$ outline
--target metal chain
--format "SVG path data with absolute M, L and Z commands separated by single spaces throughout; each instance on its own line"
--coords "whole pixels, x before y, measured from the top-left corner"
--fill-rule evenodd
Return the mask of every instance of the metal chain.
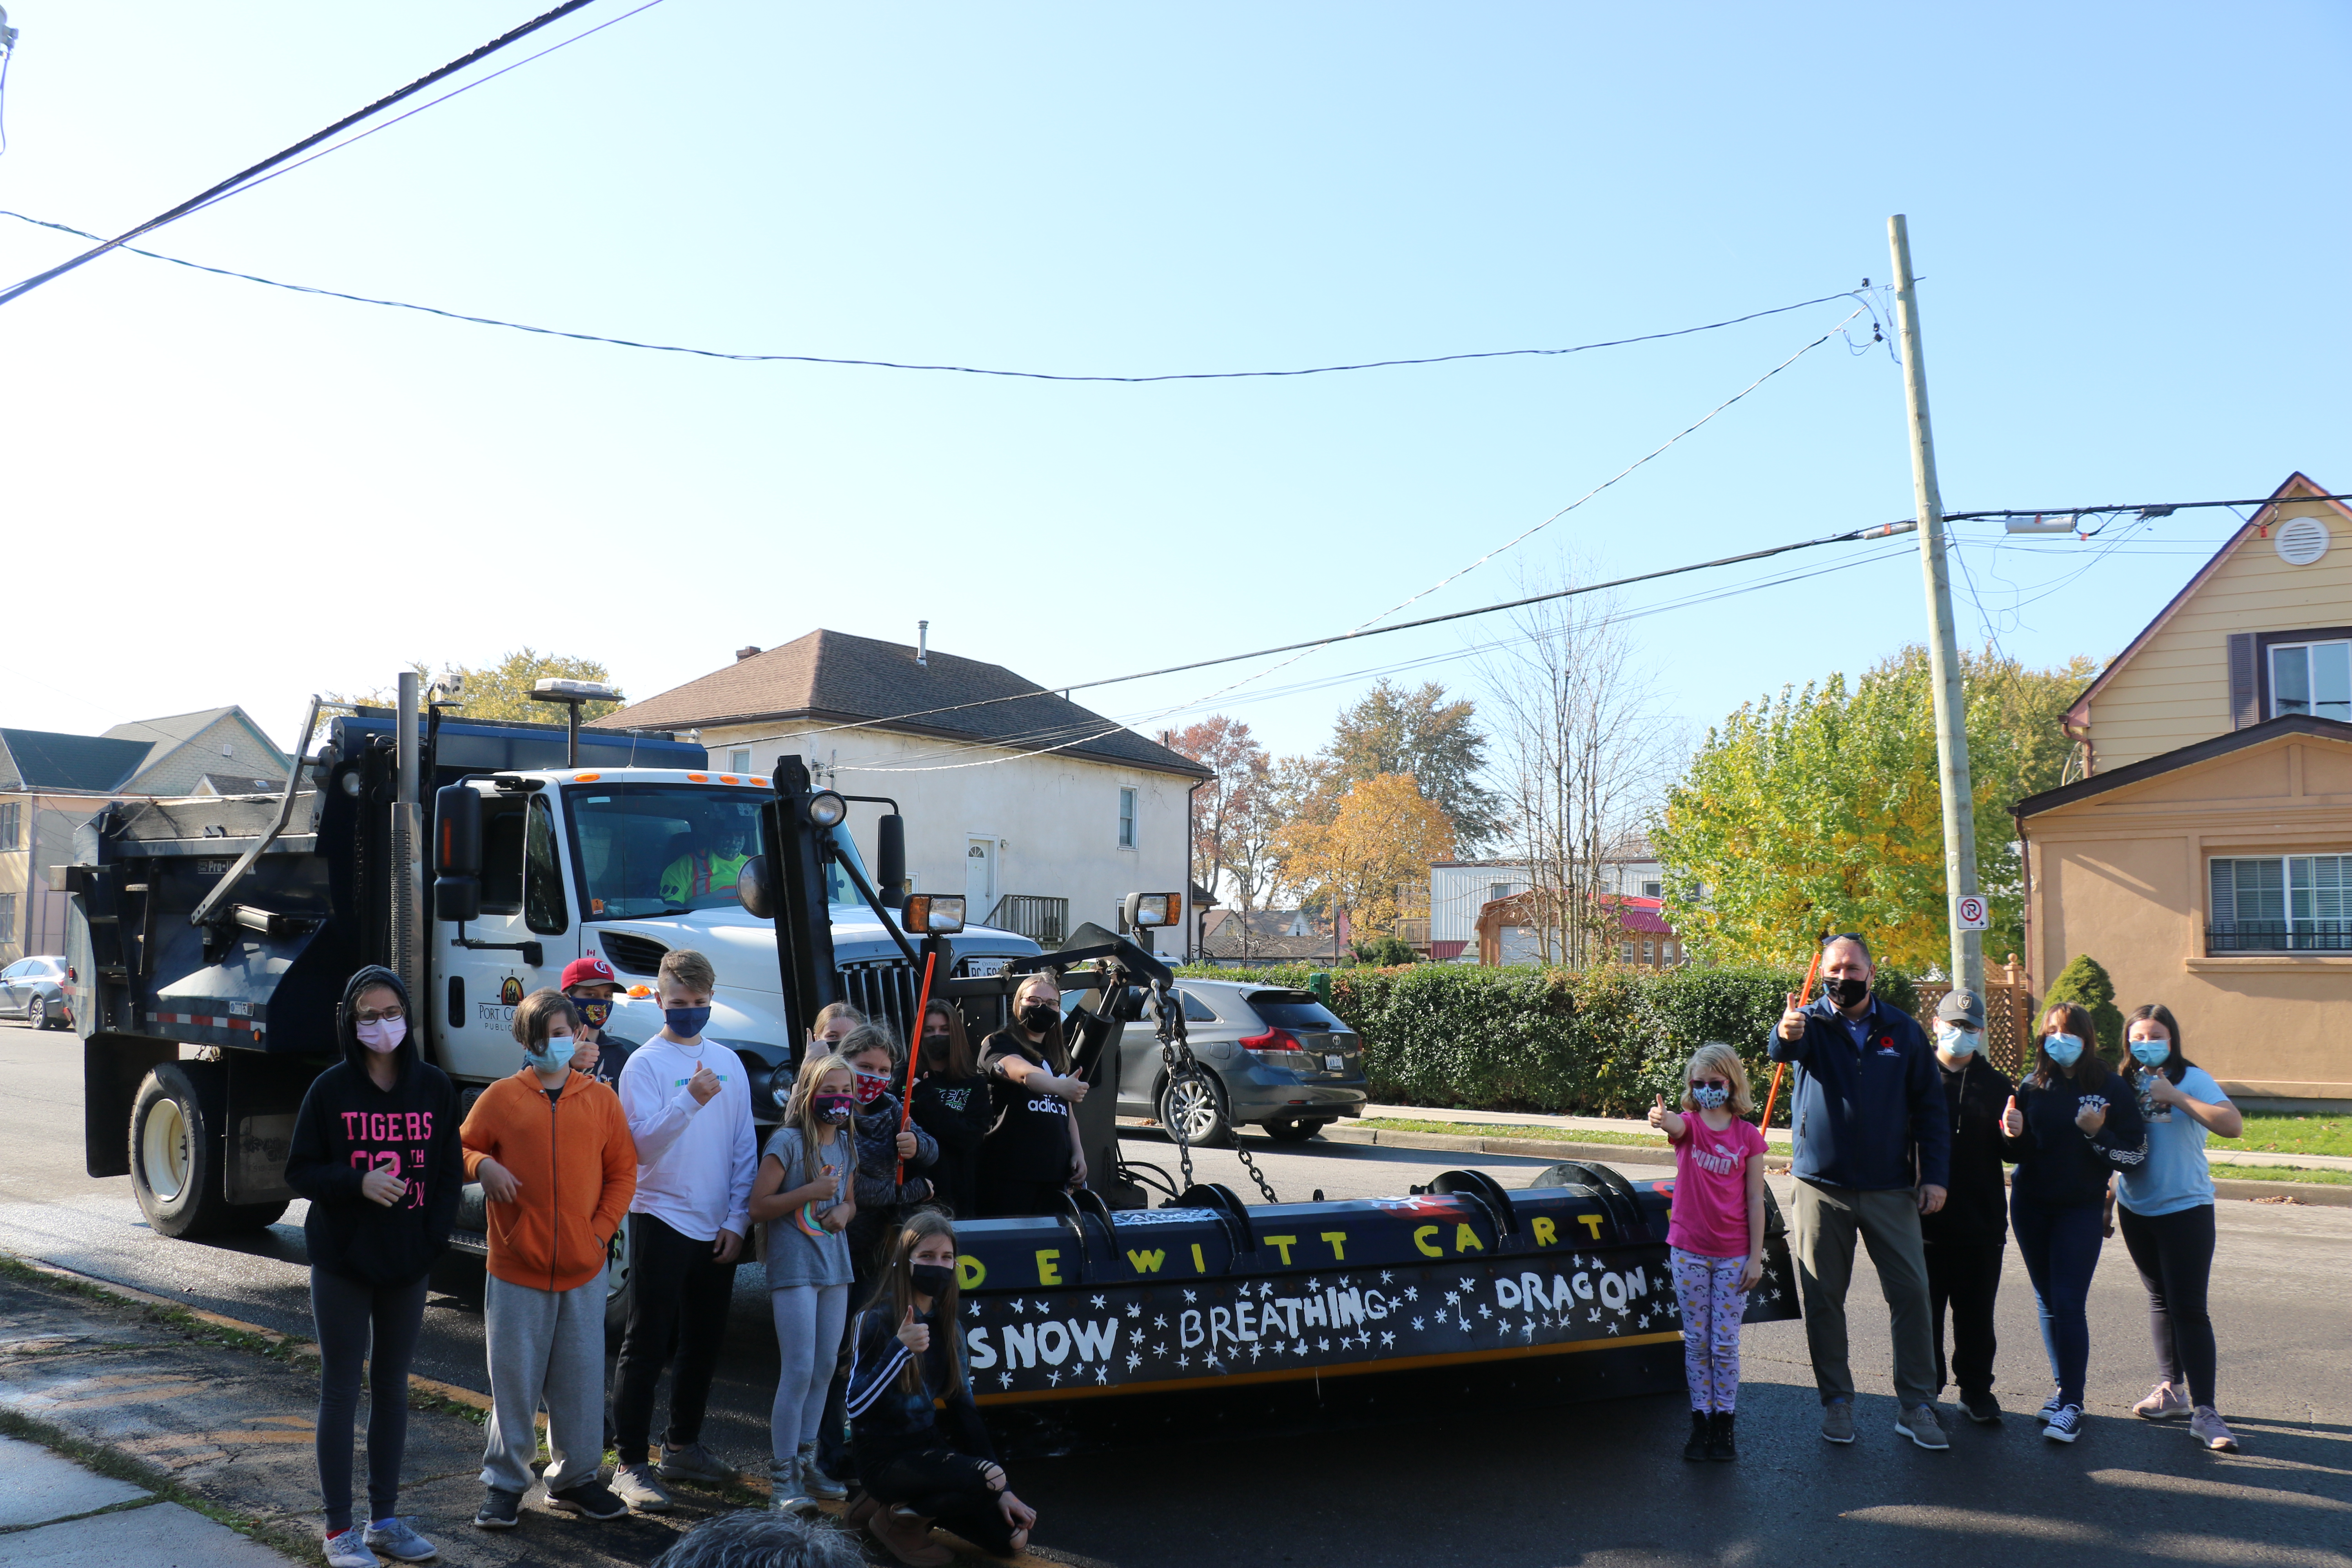
M 1158 1037 L 1163 1064 L 1169 1070 L 1171 1110 L 1175 1109 L 1175 1089 L 1188 1080 L 1197 1080 L 1202 1094 L 1214 1096 L 1213 1084 L 1191 1050 L 1181 1003 L 1164 981 L 1153 983 L 1159 1015 Z M 1183 1189 L 1188 1190 L 1193 1185 L 1191 1149 L 1181 1115 L 1169 1118 L 1169 1131 L 1178 1148 Z M 1234 1151 L 1267 1204 L 1276 1204 L 1281 1201 L 1235 1132 Z

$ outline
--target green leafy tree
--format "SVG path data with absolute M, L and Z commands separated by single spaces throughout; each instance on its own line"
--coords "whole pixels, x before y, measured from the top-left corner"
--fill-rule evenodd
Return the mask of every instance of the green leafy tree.
M 1415 949 L 1393 933 L 1383 932 L 1369 940 L 1350 944 L 1350 956 L 1360 964 L 1381 967 L 1392 967 L 1420 962 L 1421 956 Z
M 2106 970 L 2088 954 L 2078 954 L 2063 968 L 2040 1005 L 2042 1016 L 2052 1008 L 2067 1003 L 2084 1007 L 2090 1015 L 2095 1031 L 2096 1051 L 2112 1065 L 2122 1061 L 2124 1018 L 2115 1001 L 2115 986 Z
M 1487 739 L 1475 723 L 1475 705 L 1468 700 L 1449 700 L 1442 683 L 1429 682 L 1411 691 L 1384 679 L 1339 716 L 1328 752 L 1341 790 L 1382 775 L 1411 774 L 1425 797 L 1444 812 L 1462 853 L 1472 853 L 1501 832 L 1501 800 L 1477 781 L 1486 766 Z
M 600 660 L 541 652 L 527 646 L 505 655 L 498 663 L 480 668 L 446 664 L 436 676 L 424 661 L 412 663 L 423 684 L 457 689 L 460 695 L 448 700 L 467 718 L 536 722 L 562 722 L 566 716 L 563 706 L 533 701 L 528 696 L 537 680 L 548 677 L 610 684 L 609 670 Z M 387 687 L 362 693 L 330 692 L 321 700 L 326 711 L 348 711 L 354 706 L 390 706 L 396 699 L 396 689 Z M 583 704 L 580 716 L 584 722 L 617 710 L 625 702 L 595 701 Z
M 1710 731 L 1652 826 L 1651 841 L 1667 869 L 1668 918 L 1701 954 L 1718 962 L 1789 962 L 1825 928 L 1866 931 L 1884 962 L 1918 973 L 1948 964 L 1947 892 L 1929 664 L 1926 649 L 1915 645 L 1874 666 L 1850 687 L 1843 675 L 1744 706 Z M 2060 783 L 2068 747 L 2058 721 L 2093 668 L 2086 658 L 2038 671 L 1990 649 L 1963 655 L 1964 700 L 1977 828 L 1979 885 L 1993 905 L 1985 949 L 1993 954 L 2021 949 L 2021 872 L 2008 807 L 2021 798 Z

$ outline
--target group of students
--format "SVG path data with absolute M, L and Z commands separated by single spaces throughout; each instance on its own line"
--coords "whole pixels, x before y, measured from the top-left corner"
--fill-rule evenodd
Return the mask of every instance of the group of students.
M 1014 1022 L 971 1050 L 957 1009 L 941 1000 L 924 1008 L 907 1114 L 893 1089 L 909 1070 L 889 1029 L 839 1004 L 819 1014 L 779 1125 L 761 1146 L 740 1059 L 704 1040 L 715 976 L 701 954 L 677 949 L 663 957 L 656 986 L 665 1027 L 641 1045 L 604 1036 L 618 979 L 601 958 L 583 958 L 514 1009 L 520 1067 L 462 1108 L 451 1079 L 423 1058 L 402 980 L 377 965 L 352 975 L 336 1014 L 343 1060 L 314 1079 L 297 1119 L 287 1179 L 310 1203 L 306 1228 L 321 1370 L 317 1448 L 330 1568 L 430 1560 L 438 1550 L 396 1513 L 408 1386 L 432 1264 L 445 1250 L 468 1179 L 483 1187 L 488 1253 L 483 1314 L 491 1399 L 477 1527 L 511 1529 L 534 1482 L 552 1509 L 599 1521 L 671 1508 L 665 1480 L 722 1485 L 739 1478 L 700 1441 L 739 1257 L 758 1223 L 782 1369 L 772 1413 L 772 1506 L 808 1512 L 819 1499 L 850 1500 L 847 1519 L 908 1568 L 937 1568 L 952 1555 L 929 1538 L 935 1522 L 995 1552 L 1019 1552 L 1035 1521 L 994 1458 L 957 1350 L 955 1215 L 1034 1212 L 1086 1173 L 1070 1108 L 1087 1087 L 1072 1073 L 1053 974 L 1029 975 L 1015 994 Z M 630 1305 L 607 1416 L 604 1361 L 609 1256 L 625 1218 Z M 363 1370 L 370 1397 L 368 1511 L 354 1520 L 352 1444 Z M 668 1415 L 655 1461 L 652 1418 L 664 1372 L 670 1373 Z M 536 1469 L 537 1414 L 545 1408 L 549 1464 Z M 601 1468 L 608 1444 L 618 1459 L 608 1483 Z
M 1794 1134 L 1798 1261 L 1808 1336 L 1823 1399 L 1825 1439 L 1853 1442 L 1852 1377 L 1845 1363 L 1843 1301 L 1857 1234 L 1870 1246 L 1893 1316 L 1901 1433 L 1927 1449 L 1948 1447 L 1934 1396 L 1952 1383 L 1970 1420 L 1996 1425 L 1994 1311 L 2008 1234 L 2013 1231 L 2034 1295 L 2053 1390 L 2036 1415 L 2047 1439 L 2070 1445 L 2082 1435 L 2089 1342 L 2086 1294 L 2105 1238 L 2117 1226 L 2147 1294 L 2159 1382 L 2131 1411 L 2152 1422 L 2184 1418 L 2201 1447 L 2234 1453 L 2237 1440 L 2216 1409 L 2216 1343 L 2206 1300 L 2215 1246 L 2214 1192 L 2204 1151 L 2207 1135 L 2238 1136 L 2243 1119 L 2212 1078 L 2184 1058 L 2179 1023 L 2161 1004 L 2137 1007 L 2126 1023 L 2127 1061 L 2120 1070 L 2099 1058 L 2088 1013 L 2064 1003 L 2043 1013 L 2026 1077 L 2015 1082 L 1984 1058 L 1984 1005 L 1973 993 L 1955 989 L 1938 1004 L 1932 1048 L 1909 1016 L 1871 1004 L 1867 950 L 1857 937 L 1835 938 L 1859 950 L 1832 958 L 1843 984 L 1807 1010 L 1793 997 L 1767 1050 L 1799 1068 Z M 1764 1274 L 1765 1140 L 1739 1053 L 1710 1043 L 1691 1057 L 1676 1109 L 1658 1096 L 1648 1121 L 1666 1133 L 1677 1161 L 1668 1238 L 1693 1411 L 1685 1459 L 1733 1460 L 1739 1328 L 1748 1294 Z M 1855 1115 L 1877 1118 L 1908 1166 L 1901 1176 L 1870 1179 L 1853 1149 Z M 1914 1121 L 1882 1124 L 1905 1106 L 1923 1113 Z M 1933 1381 L 1921 1367 L 1932 1340 Z

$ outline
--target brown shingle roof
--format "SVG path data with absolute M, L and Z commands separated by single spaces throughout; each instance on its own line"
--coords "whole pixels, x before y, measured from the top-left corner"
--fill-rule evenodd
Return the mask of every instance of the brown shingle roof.
M 583 728 L 671 730 L 768 721 L 812 720 L 821 722 L 879 721 L 872 729 L 995 743 L 1015 751 L 1053 751 L 1194 778 L 1210 776 L 1201 765 L 998 666 L 929 650 L 927 666 L 918 666 L 913 647 L 821 629 L 593 721 Z

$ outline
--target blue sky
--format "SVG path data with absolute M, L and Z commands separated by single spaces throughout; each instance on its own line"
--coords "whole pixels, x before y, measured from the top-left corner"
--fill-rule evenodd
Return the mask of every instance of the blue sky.
M 290 280 L 586 331 L 732 349 L 1101 373 L 1272 367 L 1591 341 L 1691 325 L 1886 279 L 1885 216 L 1910 216 L 1946 503 L 1956 509 L 2264 495 L 2294 468 L 2349 489 L 2345 136 L 2326 82 L 2352 58 L 2342 5 L 1575 6 L 822 6 L 669 0 L 599 35 L 152 237 L 154 249 Z M 283 737 L 312 689 L 379 685 L 404 658 L 482 663 L 520 644 L 600 658 L 643 696 L 817 626 L 932 644 L 1060 684 L 1346 629 L 1422 590 L 1607 479 L 1838 322 L 1843 301 L 1662 344 L 1299 379 L 1108 386 L 692 359 L 551 340 L 279 292 L 116 255 L 0 310 L 0 494 L 16 546 L 20 661 L 5 722 L 65 731 L 235 700 Z M 106 232 L 149 216 L 504 29 L 530 6 L 24 3 L 6 98 L 0 207 Z M 1611 577 L 1909 514 L 1900 373 L 1836 338 L 1601 498 L 1414 607 L 1421 614 L 1486 603 L 1565 567 Z M 1869 663 L 1922 632 L 1916 555 L 1895 551 L 1817 580 L 1631 621 L 1665 713 L 1698 729 L 1756 693 Z M 2231 526 L 2209 512 L 2156 523 L 2045 597 L 2091 552 L 2071 542 L 1964 549 L 1984 608 L 1962 593 L 1960 630 L 2039 662 L 2116 652 Z M 1476 622 L 1319 653 L 1219 700 L 1280 750 L 1308 749 L 1380 668 L 1476 689 Z M 1156 730 L 1255 665 L 1098 690 L 1089 704 Z M 0 273 L 22 277 L 69 253 L 67 240 L 0 218 Z M 1755 566 L 1625 594 L 1629 611 L 1765 575 Z M 551 37 L 628 10 L 608 0 Z

